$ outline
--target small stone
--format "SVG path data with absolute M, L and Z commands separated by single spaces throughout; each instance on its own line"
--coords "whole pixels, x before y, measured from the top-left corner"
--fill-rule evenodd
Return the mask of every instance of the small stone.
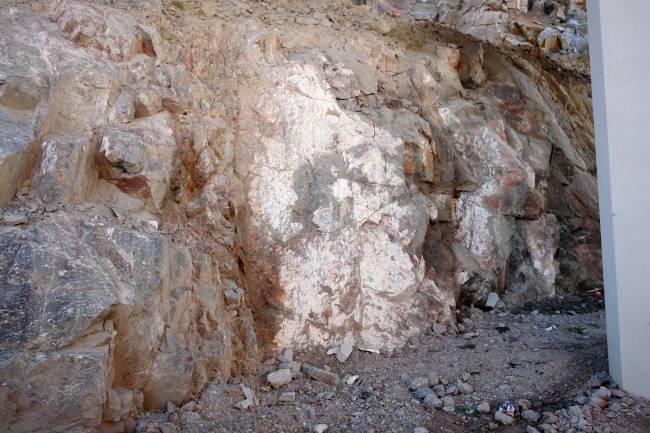
M 7 225 L 14 226 L 20 225 L 27 224 L 27 218 L 24 214 L 19 212 L 9 213 L 5 212 L 2 217 L 2 221 Z
M 359 376 L 357 375 L 352 375 L 345 378 L 345 383 L 348 385 L 353 385 L 359 378 Z
M 462 394 L 470 394 L 474 391 L 472 386 L 468 383 L 459 381 L 457 384 L 458 391 Z
M 171 401 L 167 401 L 166 406 L 166 412 L 168 413 L 172 413 L 176 412 L 177 408 Z
M 413 433 L 429 433 L 429 432 L 426 428 L 420 427 L 416 427 Z
M 477 407 L 477 409 L 480 413 L 485 414 L 490 413 L 491 409 L 491 408 L 490 404 L 486 402 L 482 402 Z
M 497 304 L 499 301 L 499 295 L 494 292 L 489 293 L 489 294 L 485 303 L 485 307 L 488 308 L 492 309 L 496 308 Z
M 425 377 L 415 377 L 410 383 L 409 387 L 411 391 L 413 391 L 423 386 L 428 386 L 428 379 Z
M 429 387 L 425 386 L 421 386 L 415 390 L 415 395 L 418 399 L 422 400 L 428 396 L 428 395 L 433 394 L 433 392 Z
M 435 323 L 431 325 L 431 329 L 434 334 L 435 335 L 439 336 L 444 335 L 447 331 L 447 326 L 443 324 L 437 323 Z
M 326 424 L 316 424 L 315 426 L 314 424 L 313 431 L 315 433 L 323 433 L 328 430 L 328 425 Z
M 296 399 L 296 393 L 294 392 L 285 392 L 281 393 L 278 400 L 281 402 L 294 402 Z
M 529 425 L 528 427 L 527 425 L 526 433 L 540 433 L 539 430 L 534 427 Z
M 497 421 L 504 425 L 510 425 L 514 423 L 514 418 L 502 412 L 496 412 L 494 417 L 496 421 Z
M 524 399 L 519 399 L 521 400 L 517 400 L 517 404 L 519 407 L 521 411 L 525 411 L 531 409 L 532 405 L 532 403 L 530 400 Z
M 600 398 L 593 394 L 590 400 L 590 405 L 591 405 L 595 407 L 606 408 L 609 404 L 607 400 Z
M 443 411 L 448 412 L 454 412 L 455 410 L 455 403 L 453 397 L 449 396 L 447 396 L 442 399 L 443 405 Z
M 282 386 L 286 385 L 292 381 L 293 377 L 292 373 L 290 369 L 280 369 L 267 375 L 267 380 L 274 388 L 278 388 Z
M 605 372 L 599 372 L 592 376 L 588 382 L 588 386 L 595 389 L 599 388 L 609 379 L 609 375 Z
M 433 391 L 439 396 L 441 397 L 445 395 L 446 395 L 446 393 L 444 385 L 440 384 L 433 387 Z
M 540 414 L 537 412 L 533 410 L 525 410 L 521 412 L 521 417 L 527 421 L 536 422 L 540 419 Z
M 343 363 L 348 359 L 351 354 L 353 350 L 353 346 L 348 342 L 344 342 L 338 346 L 327 351 L 327 354 L 330 355 L 335 354 L 339 362 Z
M 258 403 L 258 402 L 252 390 L 242 384 L 241 389 L 244 395 L 245 399 L 237 403 L 235 407 L 241 410 L 245 410 L 254 405 Z
M 435 394 L 432 393 L 427 395 L 424 399 L 423 403 L 425 407 L 429 410 L 435 410 L 443 408 L 444 404 L 442 400 L 435 395 Z
M 293 362 L 293 353 L 292 349 L 288 348 L 283 348 L 279 353 L 277 357 L 277 358 L 280 363 L 286 363 Z
M 457 395 L 459 391 L 457 386 L 454 384 L 449 384 L 446 388 L 445 393 L 451 395 Z
M 327 383 L 334 385 L 338 384 L 340 380 L 339 376 L 334 373 L 308 365 L 303 363 L 303 368 L 306 373 L 310 378 Z
M 593 394 L 595 396 L 605 400 L 609 400 L 611 397 L 611 392 L 608 388 L 604 387 L 600 387 L 600 388 L 596 390 Z

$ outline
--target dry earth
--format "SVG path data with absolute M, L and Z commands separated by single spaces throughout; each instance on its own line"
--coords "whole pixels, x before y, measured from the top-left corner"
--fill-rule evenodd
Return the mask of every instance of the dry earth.
M 278 370 L 280 361 L 272 359 L 266 361 L 259 376 L 237 383 L 209 386 L 197 400 L 179 409 L 171 406 L 166 413 L 150 414 L 138 423 L 137 432 L 296 432 L 319 431 L 327 425 L 327 432 L 424 432 L 423 428 L 430 432 L 536 432 L 561 432 L 640 433 L 650 431 L 650 406 L 648 401 L 629 396 L 610 383 L 604 370 L 607 364 L 604 313 L 595 302 L 576 302 L 574 298 L 567 309 L 554 304 L 541 311 L 523 312 L 466 310 L 460 327 L 464 332 L 432 330 L 420 339 L 413 339 L 403 350 L 378 354 L 354 350 L 348 359 L 342 363 L 320 351 L 308 351 L 294 355 L 297 361 L 329 370 L 342 380 L 335 385 L 308 377 L 305 366 L 291 383 L 275 389 L 266 380 L 268 373 Z M 438 375 L 443 392 L 454 399 L 454 410 L 428 409 L 413 389 L 418 378 L 427 378 Z M 495 421 L 494 415 L 500 403 L 507 400 L 514 402 L 519 408 L 514 424 L 506 427 Z M 244 399 L 243 386 L 255 391 L 260 406 L 242 410 L 236 405 Z M 602 384 L 613 392 L 604 409 L 596 408 L 598 401 L 592 396 Z M 525 421 L 520 412 L 526 400 L 541 417 L 538 422 Z M 492 409 L 486 414 L 479 413 L 477 407 L 486 401 Z M 453 388 L 467 388 L 460 383 L 472 386 L 461 393 Z M 577 427 L 582 418 L 574 415 L 579 410 L 584 422 Z M 555 416 L 561 423 L 552 426 Z M 291 398 L 295 392 L 295 401 L 282 401 Z M 360 377 L 350 385 L 352 376 Z

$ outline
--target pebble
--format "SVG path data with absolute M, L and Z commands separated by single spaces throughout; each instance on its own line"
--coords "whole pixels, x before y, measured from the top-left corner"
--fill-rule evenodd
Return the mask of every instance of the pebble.
M 602 386 L 594 392 L 593 395 L 597 397 L 605 400 L 609 400 L 611 397 L 611 391 L 607 388 Z
M 537 412 L 533 410 L 525 410 L 521 412 L 521 417 L 527 421 L 536 422 L 540 419 L 540 414 Z
M 504 425 L 510 425 L 514 423 L 514 418 L 509 416 L 504 413 L 500 412 L 496 412 L 494 417 L 496 421 L 497 421 Z
M 527 425 L 526 433 L 540 433 L 539 430 L 534 427 L 529 425 L 528 427 Z
M 425 428 L 421 427 L 417 427 L 414 429 L 414 433 L 429 433 L 429 431 Z
M 453 397 L 449 396 L 447 396 L 442 399 L 443 405 L 443 411 L 448 412 L 454 412 L 455 410 L 455 405 Z
M 425 407 L 429 410 L 435 410 L 443 408 L 444 404 L 442 400 L 435 395 L 436 394 L 431 393 L 425 397 L 423 403 Z M 453 399 L 452 402 L 453 404 Z
M 428 396 L 428 395 L 433 394 L 433 392 L 429 387 L 425 386 L 421 386 L 415 390 L 415 395 L 418 399 L 422 400 Z
M 327 351 L 328 356 L 333 354 L 336 355 L 338 361 L 342 363 L 347 361 L 353 350 L 353 346 L 348 342 L 344 342 L 338 346 Z
M 487 308 L 494 309 L 499 301 L 499 297 L 497 293 L 494 292 L 490 292 L 485 303 L 485 307 Z
M 353 385 L 359 378 L 359 376 L 357 375 L 352 375 L 345 378 L 345 383 L 348 385 Z
M 458 391 L 458 387 L 454 384 L 449 384 L 446 389 L 446 394 L 453 395 L 457 395 L 459 390 Z
M 473 391 L 473 387 L 468 383 L 459 381 L 457 385 L 457 387 L 461 394 L 471 394 Z
M 524 399 L 519 399 L 521 400 L 517 400 L 517 404 L 519 407 L 521 411 L 526 411 L 532 408 L 532 403 L 530 400 Z
M 290 369 L 280 369 L 267 375 L 267 380 L 274 388 L 278 388 L 282 386 L 286 385 L 292 381 L 293 377 L 292 373 Z
M 328 430 L 328 425 L 326 424 L 316 424 L 315 426 L 314 424 L 313 431 L 315 433 L 323 433 Z
M 477 409 L 480 413 L 485 414 L 490 413 L 491 409 L 490 404 L 487 402 L 481 402 L 477 407 Z
M 313 379 L 334 385 L 339 384 L 340 378 L 335 373 L 314 367 L 303 363 L 303 368 L 309 377 Z
M 277 358 L 280 363 L 289 363 L 293 361 L 293 353 L 292 349 L 288 348 L 286 348 L 281 350 L 277 357 Z
M 2 221 L 7 225 L 13 226 L 25 224 L 27 223 L 27 219 L 25 215 L 22 213 L 17 212 L 15 213 L 4 213 L 4 215 L 2 215 Z

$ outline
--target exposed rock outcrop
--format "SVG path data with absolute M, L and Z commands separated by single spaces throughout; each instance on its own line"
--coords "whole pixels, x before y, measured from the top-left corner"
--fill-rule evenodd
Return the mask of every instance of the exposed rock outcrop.
M 0 426 L 11 432 L 122 430 L 139 411 L 183 402 L 209 383 L 250 371 L 258 361 L 257 349 L 271 353 L 279 347 L 330 346 L 344 342 L 361 348 L 393 350 L 434 323 L 453 320 L 457 303 L 475 303 L 494 290 L 515 307 L 554 294 L 557 285 L 583 287 L 599 283 L 598 220 L 590 88 L 585 77 L 513 48 L 497 47 L 439 25 L 383 16 L 344 1 L 329 8 L 309 1 L 289 9 L 282 3 L 250 2 L 236 7 L 194 2 L 144 2 L 126 11 L 74 0 L 57 0 L 43 13 L 24 7 L 0 8 L 0 201 L 7 216 L 0 225 L 0 400 L 3 404 Z

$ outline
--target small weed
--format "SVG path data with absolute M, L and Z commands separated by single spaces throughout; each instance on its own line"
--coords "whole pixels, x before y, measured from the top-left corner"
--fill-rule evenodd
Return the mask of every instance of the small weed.
M 462 349 L 476 349 L 476 345 L 472 343 L 467 343 L 460 347 Z

